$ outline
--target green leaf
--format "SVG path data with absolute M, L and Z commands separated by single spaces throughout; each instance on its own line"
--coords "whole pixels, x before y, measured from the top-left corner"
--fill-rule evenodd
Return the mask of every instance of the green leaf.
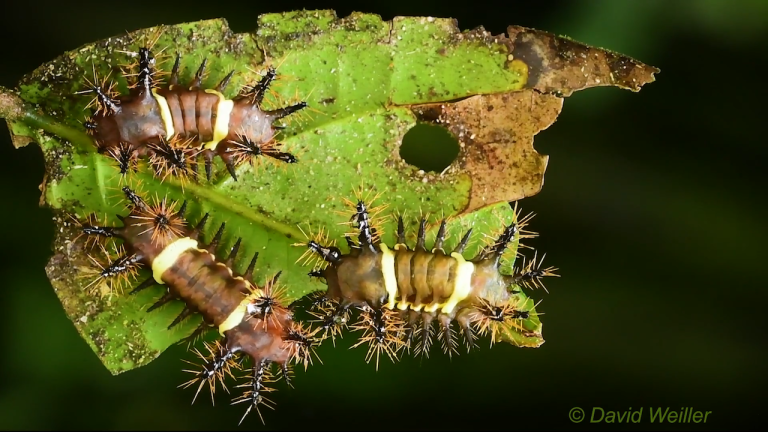
M 228 71 L 237 71 L 230 87 L 256 82 L 267 64 L 275 65 L 281 78 L 267 102 L 277 107 L 294 98 L 308 101 L 310 114 L 288 123 L 280 138 L 286 147 L 299 155 L 299 163 L 286 168 L 276 165 L 240 166 L 237 183 L 228 176 L 219 161 L 213 181 L 181 185 L 171 178 L 161 182 L 144 167 L 130 181 L 140 181 L 142 192 L 189 201 L 188 217 L 194 224 L 206 211 L 211 213 L 207 239 L 222 221 L 228 224 L 223 243 L 230 247 L 238 236 L 244 238 L 237 267 L 242 270 L 253 253 L 260 252 L 256 275 L 259 282 L 281 270 L 290 301 L 325 287 L 305 276 L 308 270 L 296 262 L 305 249 L 290 246 L 304 239 L 299 224 L 328 228 L 332 239 L 343 239 L 344 203 L 359 188 L 380 194 L 391 210 L 416 215 L 423 212 L 454 218 L 452 231 L 474 224 L 476 238 L 500 228 L 500 222 L 514 217 L 507 204 L 540 191 L 548 158 L 533 150 L 533 136 L 555 122 L 565 96 L 575 90 L 600 85 L 612 85 L 636 91 L 659 71 L 627 57 L 579 44 L 544 32 L 512 26 L 506 35 L 493 36 L 481 29 L 460 33 L 454 20 L 419 17 L 398 17 L 389 23 L 374 15 L 356 13 L 340 20 L 332 11 L 298 11 L 259 16 L 256 33 L 233 34 L 223 19 L 147 29 L 90 44 L 63 55 L 26 76 L 13 92 L 0 87 L 0 116 L 7 118 L 16 147 L 36 141 L 43 150 L 46 166 L 42 202 L 54 209 L 59 227 L 47 273 L 69 317 L 112 374 L 144 365 L 191 331 L 200 321 L 191 319 L 171 331 L 165 329 L 183 307 L 178 301 L 147 315 L 143 310 L 160 296 L 162 288 L 148 289 L 135 296 L 89 294 L 84 269 L 92 265 L 72 220 L 93 213 L 113 217 L 125 213 L 118 172 L 111 160 L 97 154 L 82 125 L 90 96 L 76 94 L 95 73 L 116 79 L 118 91 L 125 93 L 130 82 L 117 71 L 120 64 L 132 63 L 129 53 L 159 35 L 152 51 L 182 55 L 182 80 L 189 80 L 203 58 L 209 60 L 205 88 L 213 87 Z M 442 173 L 422 171 L 402 160 L 398 151 L 404 134 L 419 122 L 443 125 L 457 137 L 461 147 L 458 158 Z M 504 333 L 499 338 L 525 347 L 543 344 L 539 319 L 535 315 L 524 323 L 525 331 Z M 392 222 L 387 222 L 384 240 L 392 245 Z

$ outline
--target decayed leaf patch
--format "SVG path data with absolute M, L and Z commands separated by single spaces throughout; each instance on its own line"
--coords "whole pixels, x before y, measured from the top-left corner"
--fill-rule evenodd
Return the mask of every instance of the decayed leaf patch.
M 459 159 L 445 173 L 460 172 L 468 174 L 472 179 L 470 199 L 462 213 L 468 213 L 497 202 L 517 200 L 538 193 L 542 187 L 548 156 L 541 156 L 533 147 L 533 136 L 550 126 L 554 122 L 562 107 L 563 99 L 530 90 L 524 91 L 471 97 L 455 103 L 422 105 L 412 108 L 420 120 L 445 126 L 458 138 L 460 145 Z
M 508 37 L 505 41 L 509 48 L 509 61 L 520 60 L 528 66 L 528 80 L 525 87 L 563 96 L 568 96 L 574 91 L 597 86 L 615 86 L 637 92 L 642 86 L 655 80 L 654 74 L 660 72 L 658 68 L 644 64 L 632 58 L 604 49 L 592 47 L 548 32 L 517 26 L 508 26 Z

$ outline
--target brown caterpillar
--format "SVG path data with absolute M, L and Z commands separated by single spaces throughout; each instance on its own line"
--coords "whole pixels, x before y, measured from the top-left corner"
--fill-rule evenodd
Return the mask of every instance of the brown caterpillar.
M 194 337 L 212 326 L 217 328 L 222 336 L 221 341 L 206 345 L 208 355 L 195 351 L 204 361 L 199 370 L 189 370 L 195 376 L 182 386 L 187 387 L 199 382 L 195 398 L 205 382 L 209 384 L 212 397 L 217 380 L 222 384 L 232 368 L 240 369 L 242 360 L 249 358 L 253 361 L 250 382 L 242 385 L 248 389 L 232 403 L 244 402 L 249 405 L 243 418 L 260 403 L 271 407 L 272 402 L 264 397 L 264 393 L 271 390 L 264 385 L 272 380 L 269 369 L 272 363 L 279 364 L 284 376 L 289 380 L 289 362 L 294 361 L 307 367 L 316 344 L 313 333 L 293 320 L 292 310 L 282 304 L 280 290 L 275 283 L 280 272 L 260 288 L 253 280 L 253 271 L 259 253 L 255 254 L 244 274 L 240 275 L 231 269 L 242 241 L 238 239 L 227 258 L 222 260 L 214 255 L 223 233 L 223 223 L 210 243 L 204 246 L 199 244 L 201 230 L 209 217 L 207 213 L 194 228 L 188 227 L 185 218 L 186 200 L 177 211 L 177 203 L 168 203 L 166 199 L 150 205 L 128 187 L 122 188 L 132 207 L 128 216 L 118 216 L 123 227 L 109 227 L 94 225 L 89 222 L 82 223 L 82 230 L 87 235 L 122 240 L 123 254 L 99 269 L 97 280 L 134 276 L 140 266 L 149 267 L 153 275 L 133 289 L 132 294 L 156 284 L 167 285 L 167 293 L 148 309 L 148 313 L 174 299 L 181 299 L 186 305 L 183 311 L 167 328 L 172 328 L 194 313 L 200 313 L 205 321 L 190 338 Z
M 495 241 L 471 259 L 465 259 L 462 254 L 469 241 L 472 230 L 468 230 L 454 250 L 447 252 L 442 248 L 446 237 L 446 220 L 442 221 L 431 251 L 425 245 L 426 219 L 421 219 L 415 249 L 406 246 L 406 234 L 402 217 L 398 218 L 397 243 L 392 249 L 381 242 L 373 220 L 381 208 L 372 209 L 362 200 L 357 201 L 351 223 L 359 233 L 355 242 L 348 234 L 345 238 L 351 252 L 343 254 L 338 247 L 320 245 L 321 239 L 307 241 L 307 254 L 317 254 L 326 264 L 325 268 L 317 268 L 308 275 L 323 278 L 328 286 L 327 292 L 314 302 L 320 311 L 312 314 L 320 319 L 326 336 L 335 337 L 348 322 L 351 305 L 361 310 L 360 320 L 351 328 L 364 331 L 357 345 L 370 343 L 366 360 L 384 353 L 395 361 L 399 350 L 413 347 L 416 354 L 427 355 L 432 343 L 434 319 L 439 322 L 443 349 L 449 354 L 456 352 L 457 344 L 452 322 L 457 321 L 464 337 L 468 351 L 475 345 L 476 334 L 490 334 L 493 344 L 502 328 L 525 332 L 522 322 L 533 316 L 532 307 L 516 295 L 520 287 L 542 286 L 541 277 L 556 276 L 554 267 L 544 268 L 534 259 L 511 274 L 500 273 L 501 257 L 510 243 L 536 234 L 524 229 L 532 216 L 520 219 L 516 211 L 515 222 L 505 228 Z
M 295 155 L 278 150 L 279 144 L 275 139 L 277 127 L 274 122 L 306 107 L 306 101 L 271 111 L 264 111 L 260 107 L 269 86 L 276 76 L 275 70 L 271 67 L 256 85 L 244 88 L 232 101 L 222 95 L 235 72 L 230 72 L 215 89 L 202 89 L 201 84 L 206 66 L 204 59 L 189 87 L 178 85 L 180 58 L 178 53 L 166 87 L 159 87 L 155 79 L 155 60 L 149 48 L 140 48 L 138 54 L 138 77 L 127 96 L 118 96 L 112 92 L 113 85 L 100 84 L 95 77 L 87 92 L 93 92 L 98 106 L 95 115 L 85 122 L 86 131 L 93 136 L 99 152 L 116 159 L 122 175 L 136 169 L 139 158 L 148 157 L 157 175 L 197 176 L 197 162 L 201 154 L 204 160 L 207 180 L 211 180 L 213 160 L 218 155 L 224 162 L 232 178 L 237 180 L 235 168 L 240 164 L 262 155 L 287 163 L 297 163 Z

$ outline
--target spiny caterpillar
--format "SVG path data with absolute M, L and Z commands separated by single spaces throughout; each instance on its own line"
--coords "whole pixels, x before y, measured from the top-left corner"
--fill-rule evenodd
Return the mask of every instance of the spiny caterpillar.
M 90 105 L 97 104 L 96 113 L 85 122 L 86 131 L 93 137 L 99 152 L 116 159 L 122 176 L 136 170 L 139 159 L 146 157 L 158 176 L 197 177 L 197 162 L 201 154 L 204 160 L 207 180 L 211 180 L 213 161 L 216 155 L 222 159 L 231 177 L 237 181 L 236 166 L 263 155 L 285 163 L 297 163 L 296 156 L 277 149 L 280 145 L 275 138 L 277 127 L 274 122 L 306 107 L 306 101 L 271 111 L 262 110 L 261 105 L 270 84 L 276 77 L 276 70 L 271 66 L 257 84 L 245 87 L 234 99 L 227 99 L 223 93 L 234 74 L 234 70 L 224 77 L 215 89 L 201 89 L 207 61 L 203 61 L 189 86 L 179 85 L 180 57 L 177 53 L 167 86 L 161 88 L 156 80 L 155 59 L 149 48 L 143 47 L 138 50 L 138 69 L 137 78 L 128 95 L 120 96 L 113 91 L 114 83 L 99 82 L 96 76 L 84 93 L 96 93 Z
M 209 384 L 212 398 L 217 380 L 223 385 L 227 375 L 232 376 L 232 369 L 242 369 L 244 360 L 251 358 L 252 366 L 249 381 L 239 386 L 247 390 L 232 403 L 248 403 L 244 417 L 255 407 L 261 416 L 259 404 L 271 407 L 272 403 L 264 394 L 272 390 L 265 385 L 273 380 L 269 370 L 274 362 L 281 367 L 282 375 L 289 381 L 289 362 L 308 365 L 317 343 L 313 332 L 293 320 L 292 310 L 283 304 L 281 290 L 276 283 L 279 273 L 261 287 L 254 282 L 253 275 L 258 253 L 254 255 L 246 271 L 241 275 L 231 270 L 242 239 L 237 240 L 227 258 L 223 260 L 214 255 L 221 239 L 225 224 L 221 225 L 209 245 L 200 245 L 201 232 L 208 218 L 207 213 L 194 228 L 189 228 L 184 217 L 187 203 L 168 202 L 165 198 L 150 205 L 128 186 L 121 189 L 130 202 L 131 212 L 126 216 L 118 216 L 123 227 L 95 226 L 90 219 L 81 223 L 83 234 L 122 241 L 123 254 L 98 269 L 97 281 L 134 276 L 140 266 L 147 266 L 153 275 L 134 288 L 132 294 L 157 284 L 165 285 L 168 291 L 147 311 L 152 311 L 176 298 L 185 302 L 185 309 L 167 328 L 172 328 L 194 313 L 202 314 L 204 321 L 190 338 L 202 333 L 211 326 L 217 328 L 222 337 L 220 341 L 206 345 L 207 354 L 194 351 L 204 362 L 195 370 L 187 370 L 195 375 L 183 387 L 189 387 L 198 383 L 196 397 L 205 383 Z
M 314 301 L 315 311 L 311 313 L 319 319 L 325 337 L 336 337 L 349 322 L 352 305 L 360 310 L 360 319 L 351 328 L 363 331 L 360 341 L 352 347 L 369 343 L 366 362 L 375 356 L 377 363 L 380 355 L 385 354 L 395 362 L 400 350 L 413 348 L 415 354 L 428 355 L 434 334 L 433 321 L 439 321 L 439 336 L 444 350 L 449 354 L 457 352 L 458 345 L 452 323 L 457 320 L 469 352 L 474 347 L 477 334 L 490 335 L 492 344 L 499 339 L 503 331 L 519 332 L 524 336 L 540 336 L 525 329 L 524 321 L 534 317 L 533 301 L 520 295 L 520 287 L 543 287 L 542 277 L 557 276 L 553 267 L 541 268 L 541 260 L 534 259 L 521 266 L 512 274 L 502 274 L 500 270 L 502 256 L 509 245 L 537 234 L 524 230 L 532 215 L 522 218 L 515 212 L 515 221 L 506 227 L 496 239 L 470 260 L 462 255 L 470 239 L 472 229 L 468 230 L 453 251 L 445 251 L 446 221 L 442 220 L 432 250 L 426 248 L 426 218 L 421 219 L 415 249 L 406 246 L 406 233 L 403 218 L 398 217 L 397 244 L 392 248 L 381 242 L 375 219 L 384 206 L 372 208 L 361 198 L 356 203 L 348 202 L 355 209 L 350 222 L 357 234 L 357 240 L 352 240 L 351 234 L 344 236 L 350 252 L 345 254 L 336 246 L 320 244 L 325 240 L 323 235 L 302 244 L 308 248 L 303 258 L 311 260 L 314 255 L 320 262 L 308 275 L 323 278 L 328 286 L 327 292 Z

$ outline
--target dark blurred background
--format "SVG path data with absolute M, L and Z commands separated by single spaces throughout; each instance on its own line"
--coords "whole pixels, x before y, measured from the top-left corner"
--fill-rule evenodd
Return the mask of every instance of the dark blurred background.
M 541 292 L 545 343 L 540 349 L 518 349 L 502 344 L 451 359 L 436 354 L 424 362 L 409 359 L 394 365 L 385 360 L 378 371 L 364 362 L 362 350 L 347 350 L 351 336 L 335 349 L 328 343 L 319 352 L 325 363 L 297 373 L 294 390 L 278 383 L 277 411 L 265 411 L 268 429 L 574 429 L 592 427 L 607 429 L 679 429 L 758 428 L 767 381 L 764 313 L 768 298 L 764 272 L 768 235 L 765 200 L 767 148 L 764 137 L 768 32 L 768 2 L 757 0 L 507 1 L 503 3 L 389 0 L 380 4 L 329 2 L 101 2 L 6 2 L 0 9 L 0 84 L 12 88 L 23 75 L 62 53 L 97 40 L 144 27 L 224 17 L 235 32 L 254 31 L 258 14 L 299 9 L 335 9 L 340 17 L 355 10 L 376 13 L 388 20 L 398 15 L 454 17 L 463 30 L 482 25 L 496 35 L 512 23 L 567 35 L 581 42 L 614 50 L 660 68 L 662 72 L 638 94 L 615 88 L 587 89 L 568 98 L 558 121 L 536 138 L 536 149 L 551 156 L 542 193 L 522 201 L 523 208 L 537 212 L 532 228 L 542 233 L 532 244 L 547 254 L 548 263 L 558 266 L 563 277 L 548 282 L 549 294 Z M 243 409 L 221 393 L 214 408 L 205 393 L 191 406 L 192 391 L 175 388 L 185 380 L 180 357 L 189 358 L 183 346 L 173 347 L 148 366 L 112 377 L 69 322 L 44 272 L 54 234 L 50 211 L 38 206 L 43 169 L 42 155 L 35 145 L 13 151 L 4 121 L 0 126 L 1 271 L 0 276 L 0 429 L 229 429 L 235 427 Z M 645 408 L 643 425 L 574 425 L 567 419 L 570 408 L 621 410 Z M 707 424 L 653 425 L 647 422 L 648 407 L 692 408 L 711 411 Z M 265 429 L 253 414 L 242 428 Z

